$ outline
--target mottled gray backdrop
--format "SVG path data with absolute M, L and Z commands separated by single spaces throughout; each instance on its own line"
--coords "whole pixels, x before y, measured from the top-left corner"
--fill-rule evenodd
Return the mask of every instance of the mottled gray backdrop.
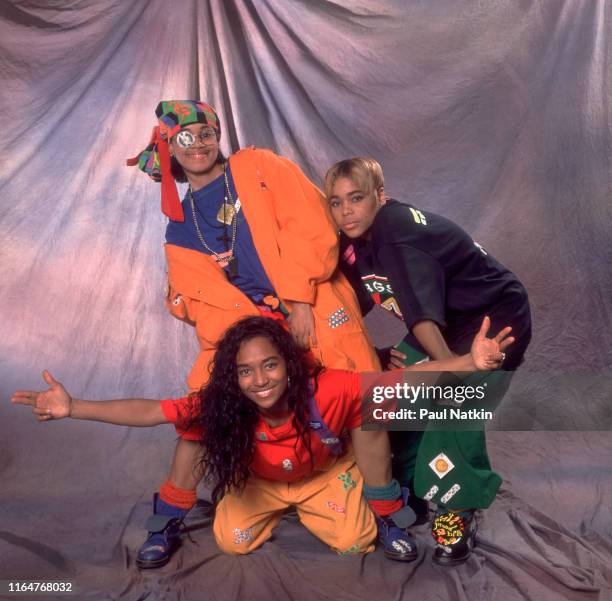
M 69 578 L 81 585 L 81 599 L 244 599 L 603 600 L 611 598 L 612 444 L 610 439 L 612 346 L 611 163 L 611 13 L 605 0 L 384 1 L 380 0 L 131 0 L 5 0 L 0 3 L 0 112 L 2 124 L 0 242 L 1 356 L 0 459 L 0 578 Z M 159 210 L 159 187 L 123 162 L 146 146 L 159 99 L 196 97 L 212 103 L 221 114 L 225 152 L 247 145 L 267 146 L 295 160 L 318 183 L 328 165 L 345 156 L 372 155 L 385 166 L 387 193 L 457 221 L 524 281 L 533 304 L 534 336 L 522 374 L 517 376 L 508 400 L 530 414 L 535 432 L 492 432 L 491 457 L 505 479 L 503 493 L 482 521 L 479 547 L 467 566 L 445 570 L 431 565 L 432 544 L 425 527 L 416 531 L 423 553 L 409 566 L 387 562 L 380 552 L 361 560 L 337 558 L 290 519 L 280 527 L 278 536 L 250 558 L 220 556 L 208 527 L 197 527 L 170 564 L 159 572 L 140 574 L 133 564 L 150 495 L 164 477 L 175 441 L 171 427 L 141 430 L 72 422 L 36 425 L 26 409 L 7 404 L 12 389 L 41 386 L 40 371 L 47 367 L 77 396 L 96 398 L 133 395 L 166 396 L 180 393 L 197 348 L 191 328 L 171 318 L 164 309 L 163 217 Z M 380 315 L 369 321 L 378 340 L 398 338 L 397 324 Z

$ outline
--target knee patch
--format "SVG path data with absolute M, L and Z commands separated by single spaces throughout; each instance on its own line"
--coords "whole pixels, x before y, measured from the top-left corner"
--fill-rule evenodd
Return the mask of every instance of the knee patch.
M 338 555 L 342 556 L 346 556 L 362 554 L 373 552 L 376 546 L 370 542 L 362 540 L 358 541 L 354 541 L 352 545 L 348 546 L 342 545 L 334 549 Z
M 249 554 L 253 549 L 253 532 L 252 528 L 241 529 L 239 528 L 231 528 L 221 531 L 217 528 L 213 528 L 216 541 L 219 547 L 224 553 L 231 554 Z

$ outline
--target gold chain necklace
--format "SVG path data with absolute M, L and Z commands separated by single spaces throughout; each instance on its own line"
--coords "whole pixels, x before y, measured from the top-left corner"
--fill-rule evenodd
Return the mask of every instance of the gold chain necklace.
M 192 193 L 191 185 L 189 185 L 188 194 L 193 221 L 198 239 L 204 248 L 215 257 L 215 261 L 222 267 L 229 266 L 230 275 L 235 276 L 237 273 L 237 260 L 234 254 L 234 250 L 237 234 L 237 217 L 240 210 L 240 204 L 234 201 L 229 184 L 226 169 L 225 163 L 223 169 L 225 193 L 223 207 L 224 216 L 228 208 L 231 213 L 231 217 L 232 235 L 230 248 L 222 253 L 218 253 L 211 248 L 206 242 L 199 227 L 195 208 L 195 204 Z M 228 196 L 231 203 L 228 207 L 227 203 Z M 224 218 L 224 224 L 227 224 Z

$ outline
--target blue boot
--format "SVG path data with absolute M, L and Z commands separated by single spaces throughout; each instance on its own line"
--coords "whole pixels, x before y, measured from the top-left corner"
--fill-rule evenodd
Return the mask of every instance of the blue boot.
M 160 499 L 158 493 L 155 493 L 153 500 L 154 514 L 147 519 L 145 526 L 149 532 L 147 539 L 139 550 L 135 564 L 141 569 L 159 568 L 168 562 L 175 547 L 179 544 L 182 522 L 189 511 L 169 504 Z
M 404 506 L 400 510 L 388 516 L 375 516 L 378 528 L 378 534 L 379 540 L 383 547 L 385 556 L 392 560 L 409 562 L 415 560 L 418 554 L 416 542 L 407 529 L 416 522 L 417 516 L 413 510 L 408 504 L 409 492 L 407 488 L 402 488 L 402 494 Z
M 408 562 L 416 559 L 418 554 L 415 540 L 405 528 L 400 528 L 395 522 L 392 516 L 376 516 L 378 528 L 379 540 L 383 547 L 385 556 L 389 559 Z

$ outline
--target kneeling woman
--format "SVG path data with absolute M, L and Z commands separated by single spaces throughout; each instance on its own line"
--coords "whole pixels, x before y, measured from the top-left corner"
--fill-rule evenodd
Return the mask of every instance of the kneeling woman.
M 214 523 L 214 535 L 221 549 L 229 553 L 248 553 L 267 540 L 288 506 L 295 506 L 303 525 L 340 554 L 372 551 L 377 529 L 375 519 L 362 495 L 366 474 L 373 474 L 373 481 L 390 468 L 388 454 L 377 463 L 377 448 L 363 444 L 369 438 L 377 445 L 380 432 L 365 432 L 359 429 L 361 409 L 360 377 L 356 373 L 313 366 L 284 328 L 270 318 L 250 317 L 240 321 L 228 330 L 218 346 L 209 382 L 199 393 L 181 399 L 160 401 L 141 399 L 106 401 L 89 401 L 72 398 L 63 386 L 45 371 L 43 375 L 50 388 L 44 392 L 20 391 L 13 395 L 12 402 L 30 405 L 40 421 L 69 417 L 132 426 L 150 426 L 171 422 L 182 430 L 197 431 L 202 445 L 202 464 L 204 475 L 212 485 L 213 500 L 219 500 Z M 489 322 L 485 319 L 468 355 L 422 366 L 429 370 L 473 371 L 494 369 L 499 366 L 505 349 L 512 341 L 507 327 L 492 339 L 486 338 Z M 344 443 L 343 432 L 348 432 L 356 448 L 355 454 Z

